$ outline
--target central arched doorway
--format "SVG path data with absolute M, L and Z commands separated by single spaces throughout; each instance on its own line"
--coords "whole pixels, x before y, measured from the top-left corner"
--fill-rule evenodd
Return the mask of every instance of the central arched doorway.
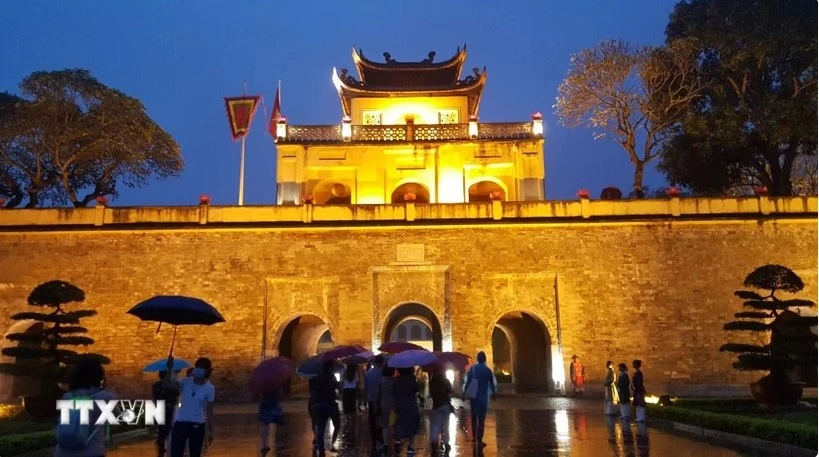
M 388 315 L 382 336 L 382 341 L 409 341 L 431 350 L 438 351 L 442 350 L 442 331 L 440 323 L 434 312 L 424 305 L 417 303 L 404 303 L 392 310 Z
M 510 312 L 499 318 L 495 325 L 492 335 L 492 344 L 494 367 L 498 381 L 513 384 L 517 392 L 549 392 L 552 387 L 551 339 L 547 329 L 541 320 L 526 312 Z
M 279 356 L 290 358 L 297 366 L 310 357 L 333 347 L 333 339 L 328 324 L 315 315 L 303 315 L 294 318 L 284 325 L 280 332 L 277 347 Z M 301 392 L 306 391 L 306 382 L 299 377 L 294 377 L 291 382 L 290 392 Z
M 391 202 L 394 204 L 398 204 L 405 203 L 405 197 L 408 194 L 414 194 L 415 198 L 414 203 L 425 204 L 430 202 L 429 190 L 424 186 L 420 184 L 412 182 L 408 182 L 397 187 L 391 194 Z

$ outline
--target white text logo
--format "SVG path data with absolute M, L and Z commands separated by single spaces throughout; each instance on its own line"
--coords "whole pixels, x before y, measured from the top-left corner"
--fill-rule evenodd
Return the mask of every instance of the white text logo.
M 91 412 L 96 408 L 101 412 L 94 425 L 100 425 L 104 424 L 115 425 L 123 424 L 130 425 L 136 425 L 140 423 L 140 418 L 144 417 L 144 425 L 165 425 L 165 400 L 113 400 L 109 401 L 99 400 L 57 400 L 56 409 L 60 411 L 60 424 L 66 425 L 71 423 L 71 414 L 74 410 L 79 412 L 79 425 L 90 425 Z

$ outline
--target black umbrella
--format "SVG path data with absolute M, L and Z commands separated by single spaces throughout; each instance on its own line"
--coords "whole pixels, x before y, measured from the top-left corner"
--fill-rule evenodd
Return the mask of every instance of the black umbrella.
M 298 367 L 297 374 L 304 377 L 308 377 L 308 378 L 317 376 L 323 372 L 325 362 L 327 362 L 322 355 L 316 355 L 307 359 Z M 345 367 L 337 361 L 333 361 L 335 372 L 342 370 Z
M 174 332 L 170 354 L 173 350 L 178 325 L 210 325 L 225 321 L 222 315 L 211 305 L 200 299 L 183 296 L 156 296 L 136 305 L 127 312 L 145 321 L 159 322 L 157 333 L 159 332 L 162 323 L 167 323 L 174 326 Z

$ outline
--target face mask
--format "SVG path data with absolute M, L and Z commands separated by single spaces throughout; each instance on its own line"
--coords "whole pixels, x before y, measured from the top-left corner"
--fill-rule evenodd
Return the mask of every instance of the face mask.
M 192 375 L 195 379 L 201 379 L 205 378 L 206 374 L 206 370 L 203 368 L 194 368 Z

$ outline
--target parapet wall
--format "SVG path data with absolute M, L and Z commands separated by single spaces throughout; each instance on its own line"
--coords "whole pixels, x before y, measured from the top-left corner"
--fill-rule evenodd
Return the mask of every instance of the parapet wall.
M 523 222 L 630 219 L 739 217 L 749 219 L 772 216 L 783 217 L 810 217 L 817 214 L 817 197 L 768 197 L 739 198 L 680 198 L 633 200 L 589 200 L 529 202 L 505 202 L 449 204 L 319 205 L 283 206 L 221 206 L 209 205 L 166 207 L 126 207 L 98 206 L 94 208 L 56 208 L 0 210 L 0 230 L 32 229 L 48 227 L 75 227 L 137 225 L 230 225 L 265 224 L 278 225 L 320 223 L 333 223 L 338 226 L 400 223 L 405 222 L 428 223 L 488 222 L 492 221 Z

